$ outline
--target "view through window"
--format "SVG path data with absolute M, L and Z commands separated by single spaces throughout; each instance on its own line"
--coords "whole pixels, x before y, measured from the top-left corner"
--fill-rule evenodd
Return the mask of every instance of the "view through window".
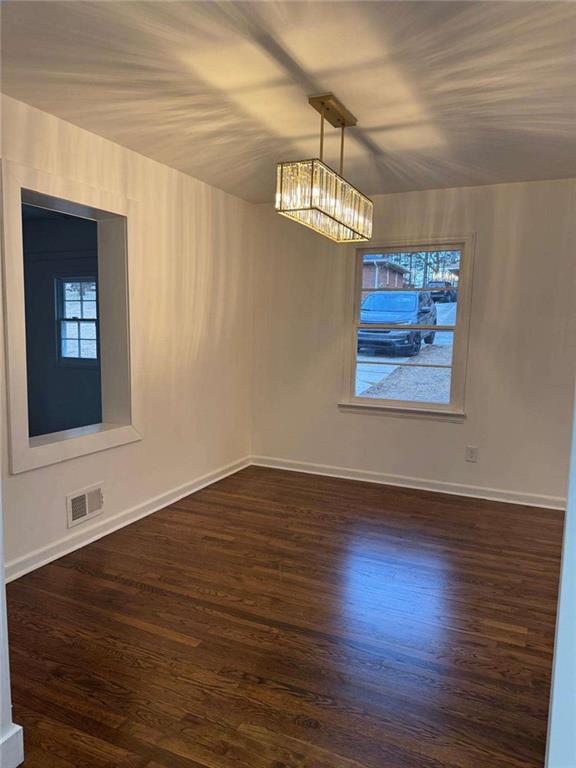
M 73 280 L 57 280 L 57 287 L 60 295 L 59 310 L 60 340 L 60 354 L 63 359 L 97 360 L 98 356 L 97 301 L 97 284 L 95 278 L 84 278 Z
M 447 247 L 443 250 L 400 250 L 385 252 L 364 253 L 360 261 L 358 315 L 356 319 L 356 354 L 354 396 L 365 399 L 374 399 L 396 404 L 419 406 L 428 404 L 438 407 L 454 404 L 455 341 L 459 332 L 459 306 L 462 248 Z

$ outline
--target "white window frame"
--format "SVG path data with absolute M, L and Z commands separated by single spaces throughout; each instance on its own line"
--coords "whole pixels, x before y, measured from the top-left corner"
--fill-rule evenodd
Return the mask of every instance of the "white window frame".
M 11 474 L 15 474 L 140 440 L 141 436 L 133 423 L 132 410 L 133 396 L 130 357 L 129 283 L 130 262 L 129 253 L 137 247 L 136 203 L 116 193 L 93 188 L 66 178 L 50 174 L 4 159 L 2 165 L 3 251 L 4 309 L 8 413 L 8 442 Z M 23 193 L 25 202 L 97 221 L 98 233 L 101 386 L 102 390 L 102 423 L 34 437 L 29 436 L 22 211 Z
M 98 300 L 99 294 L 97 276 L 90 277 L 86 276 L 74 277 L 55 277 L 56 309 L 55 315 L 57 347 L 57 357 L 59 364 L 67 367 L 100 368 L 100 342 Z M 96 282 L 96 318 L 66 318 L 65 313 L 65 284 L 70 283 L 82 283 L 85 282 Z M 76 323 L 78 330 L 78 356 L 64 356 L 62 349 L 63 344 L 62 331 L 62 324 L 70 323 Z M 95 328 L 96 356 L 92 357 L 82 356 L 81 352 L 80 323 L 92 323 Z M 80 302 L 82 307 L 84 302 L 81 294 Z
M 343 396 L 339 404 L 343 410 L 389 413 L 395 415 L 421 416 L 460 421 L 466 417 L 465 402 L 469 338 L 475 235 L 467 235 L 402 238 L 395 238 L 370 247 L 357 249 L 354 264 L 353 290 L 350 302 L 352 309 L 349 341 L 344 375 Z M 372 253 L 419 252 L 427 250 L 461 250 L 461 256 L 458 289 L 458 305 L 454 336 L 450 404 L 442 404 L 370 398 L 356 396 L 357 332 L 359 323 L 362 286 L 363 257 Z

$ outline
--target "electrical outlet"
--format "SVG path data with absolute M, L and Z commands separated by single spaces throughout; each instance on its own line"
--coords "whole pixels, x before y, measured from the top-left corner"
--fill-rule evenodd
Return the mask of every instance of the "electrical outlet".
M 465 461 L 473 463 L 477 462 L 479 450 L 478 447 L 472 446 L 466 446 L 465 451 Z

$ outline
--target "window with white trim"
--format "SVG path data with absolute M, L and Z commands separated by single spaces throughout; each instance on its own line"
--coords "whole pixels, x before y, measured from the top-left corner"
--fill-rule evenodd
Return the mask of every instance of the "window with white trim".
M 353 345 L 354 357 L 351 387 L 351 403 L 403 409 L 456 412 L 463 413 L 466 365 L 469 283 L 467 244 L 431 244 L 363 250 L 358 255 Z
M 58 325 L 59 349 L 60 358 L 65 361 L 74 360 L 91 361 L 95 363 L 98 359 L 98 323 L 97 300 L 97 283 L 96 278 L 57 279 L 56 283 L 58 315 L 57 319 Z

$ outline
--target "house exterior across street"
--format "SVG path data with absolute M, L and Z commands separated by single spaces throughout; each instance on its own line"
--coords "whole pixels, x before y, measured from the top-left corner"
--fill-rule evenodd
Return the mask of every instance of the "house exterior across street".
M 406 277 L 408 270 L 401 266 L 390 261 L 383 256 L 375 256 L 369 260 L 365 257 L 364 262 L 362 278 L 362 286 L 364 289 L 385 288 L 400 288 L 408 284 Z

